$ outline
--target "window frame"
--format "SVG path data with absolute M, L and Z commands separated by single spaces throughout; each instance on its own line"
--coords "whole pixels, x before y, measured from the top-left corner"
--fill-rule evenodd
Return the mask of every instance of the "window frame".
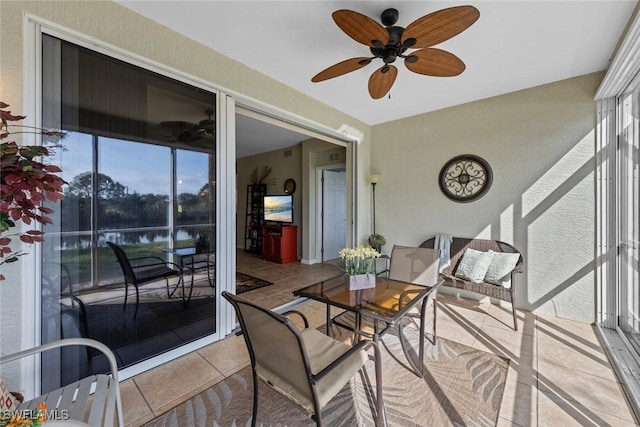
M 629 218 L 625 197 L 628 164 L 623 138 L 624 122 L 620 100 L 625 91 L 640 78 L 640 12 L 636 10 L 613 60 L 595 96 L 597 108 L 596 146 L 597 156 L 596 215 L 596 273 L 597 299 L 596 328 L 598 335 L 636 415 L 640 416 L 640 354 L 633 346 L 619 327 L 622 299 L 626 295 L 620 288 L 626 284 L 622 277 L 628 276 L 630 265 L 625 262 L 627 247 L 624 237 Z M 631 168 L 640 166 L 636 157 L 636 164 L 631 164 Z M 638 186 L 638 175 L 632 185 Z M 638 249 L 631 248 L 632 253 Z

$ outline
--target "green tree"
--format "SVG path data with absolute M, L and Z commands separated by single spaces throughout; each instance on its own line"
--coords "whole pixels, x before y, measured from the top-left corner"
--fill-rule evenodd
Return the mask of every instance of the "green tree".
M 102 173 L 98 173 L 98 198 L 106 200 L 114 200 L 119 199 L 125 196 L 126 187 L 115 181 L 110 177 Z M 77 175 L 72 179 L 68 190 L 70 194 L 75 195 L 81 198 L 91 198 L 93 190 L 93 173 L 88 171 Z

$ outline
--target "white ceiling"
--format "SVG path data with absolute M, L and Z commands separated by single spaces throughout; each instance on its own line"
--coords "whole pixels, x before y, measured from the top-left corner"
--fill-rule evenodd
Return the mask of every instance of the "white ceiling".
M 266 123 L 257 119 L 238 114 L 236 116 L 236 158 L 241 158 L 285 148 L 297 145 L 304 140 L 309 139 L 309 136 L 289 130 L 285 128 Z
M 502 1 L 481 0 L 394 1 L 184 1 L 128 0 L 119 2 L 125 6 L 345 113 L 371 125 L 385 122 L 605 69 L 636 4 L 637 0 L 575 1 L 506 0 Z M 400 15 L 397 25 L 405 27 L 415 19 L 440 9 L 470 3 L 480 11 L 480 19 L 464 32 L 437 46 L 455 54 L 465 62 L 467 68 L 460 76 L 445 78 L 423 76 L 411 72 L 399 61 L 395 62 L 400 71 L 389 97 L 374 100 L 369 97 L 367 87 L 369 75 L 380 66 L 376 61 L 357 71 L 321 83 L 311 83 L 311 77 L 328 66 L 349 58 L 369 55 L 368 48 L 354 41 L 340 30 L 330 15 L 337 9 L 350 9 L 367 15 L 379 22 L 380 13 L 389 6 L 398 9 Z

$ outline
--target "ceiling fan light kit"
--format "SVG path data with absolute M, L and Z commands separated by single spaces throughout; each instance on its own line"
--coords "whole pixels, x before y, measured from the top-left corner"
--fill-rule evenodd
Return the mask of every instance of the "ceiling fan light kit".
M 369 64 L 375 59 L 381 59 L 384 65 L 376 70 L 369 79 L 369 94 L 374 99 L 382 98 L 389 92 L 397 77 L 398 69 L 392 64 L 399 58 L 403 59 L 407 69 L 415 73 L 429 76 L 444 77 L 458 76 L 466 69 L 464 62 L 450 52 L 432 47 L 449 39 L 462 32 L 478 20 L 480 13 L 474 6 L 456 6 L 428 14 L 414 21 L 405 28 L 395 25 L 399 16 L 398 10 L 390 8 L 382 12 L 380 21 L 382 25 L 370 18 L 357 12 L 344 9 L 335 11 L 332 16 L 337 25 L 352 39 L 369 47 L 372 57 L 361 57 L 345 60 L 327 68 L 314 76 L 311 82 L 318 82 L 334 78 L 359 69 Z M 408 48 L 416 50 L 407 54 Z

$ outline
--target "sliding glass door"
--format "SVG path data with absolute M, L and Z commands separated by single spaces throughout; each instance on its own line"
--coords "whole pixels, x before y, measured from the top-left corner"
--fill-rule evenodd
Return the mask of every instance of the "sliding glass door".
M 68 134 L 59 144 L 52 159 L 62 170 L 61 175 L 67 182 L 63 201 L 51 205 L 54 222 L 44 227 L 46 237 L 42 247 L 41 326 L 43 343 L 62 338 L 84 336 L 102 341 L 114 351 L 121 367 L 126 367 L 217 332 L 216 312 L 215 275 L 201 270 L 214 268 L 216 223 L 216 94 L 206 91 L 48 35 L 43 35 L 42 121 L 44 127 L 64 130 Z M 197 257 L 211 257 L 211 262 L 189 264 L 203 268 L 185 270 L 185 294 L 179 286 L 174 294 L 168 290 L 182 284 L 172 278 L 168 285 L 162 280 L 126 287 L 122 268 L 107 242 L 118 244 L 136 267 L 136 259 L 146 258 L 137 264 L 182 261 L 172 256 L 172 250 L 179 247 L 193 247 L 206 240 L 206 250 L 200 245 Z M 60 376 L 43 378 L 42 392 L 104 368 L 104 361 L 95 359 L 93 353 L 73 350 L 43 359 L 43 363 L 59 368 Z

